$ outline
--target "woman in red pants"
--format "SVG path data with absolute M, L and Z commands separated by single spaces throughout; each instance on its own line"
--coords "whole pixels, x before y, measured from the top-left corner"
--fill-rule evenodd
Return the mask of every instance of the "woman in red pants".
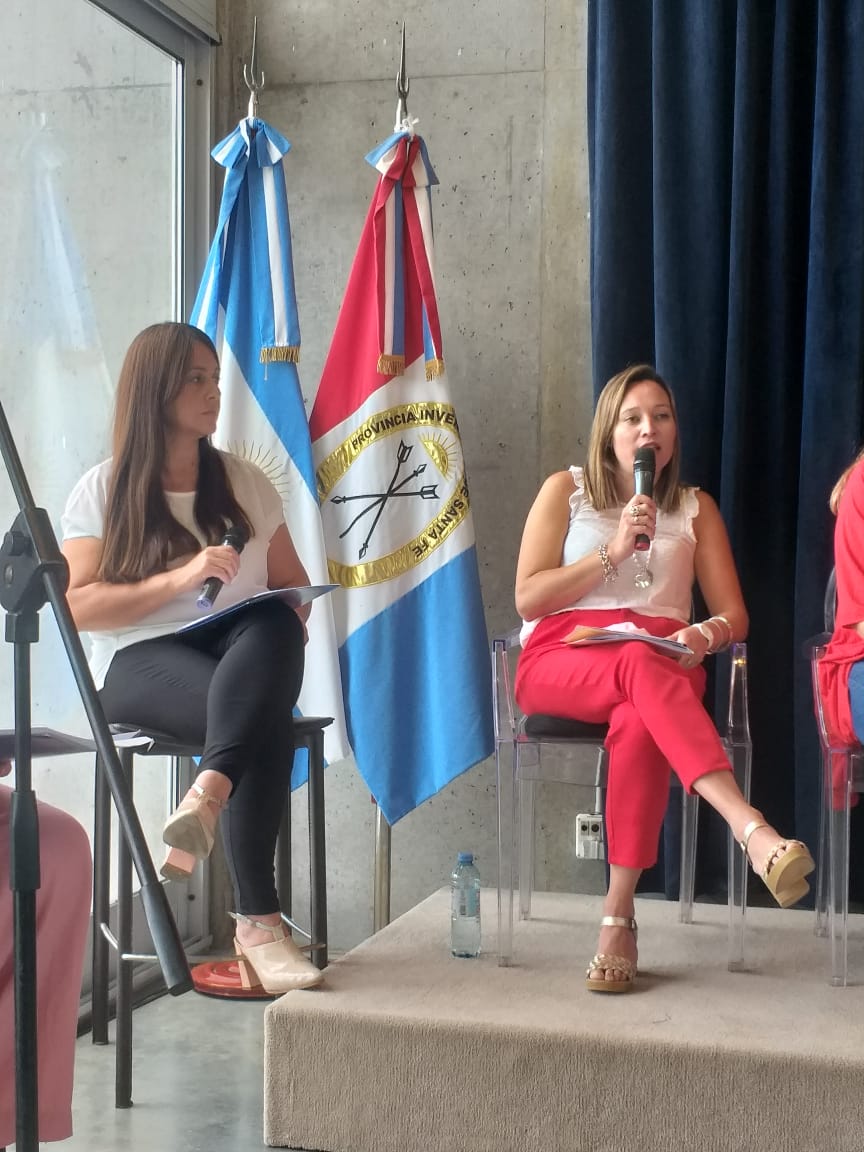
M 705 657 L 746 636 L 748 618 L 727 536 L 717 505 L 706 493 L 679 483 L 680 452 L 674 401 L 667 384 L 649 365 L 638 365 L 612 377 L 599 397 L 590 436 L 587 463 L 547 478 L 526 520 L 517 568 L 516 608 L 525 622 L 515 689 L 521 709 L 609 725 L 606 818 L 610 880 L 603 911 L 599 947 L 587 971 L 587 987 L 593 991 L 628 991 L 633 985 L 637 959 L 634 893 L 641 872 L 656 861 L 660 830 L 667 803 L 671 766 L 687 789 L 697 793 L 721 814 L 778 903 L 786 907 L 805 896 L 813 861 L 803 843 L 782 839 L 740 793 L 719 737 L 702 703 Z M 645 643 L 622 642 L 574 647 L 563 640 L 579 625 L 632 629 L 681 642 L 689 651 L 677 657 Z M 638 451 L 655 454 L 653 497 L 635 494 L 634 463 Z M 689 623 L 694 580 L 712 614 L 707 620 Z M 637 537 L 648 537 L 648 551 L 637 549 Z

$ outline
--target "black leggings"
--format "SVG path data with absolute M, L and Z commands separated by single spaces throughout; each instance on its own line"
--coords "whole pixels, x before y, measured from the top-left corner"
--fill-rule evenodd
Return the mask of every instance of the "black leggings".
M 172 635 L 136 643 L 115 653 L 100 695 L 108 722 L 126 724 L 157 731 L 185 743 L 204 747 L 199 770 L 213 769 L 229 777 L 234 788 L 220 822 L 227 861 L 234 885 L 236 912 L 263 916 L 279 909 L 274 876 L 275 844 L 290 782 L 294 748 L 292 712 L 301 688 L 304 664 L 303 627 L 295 612 L 279 601 L 267 601 L 184 636 Z

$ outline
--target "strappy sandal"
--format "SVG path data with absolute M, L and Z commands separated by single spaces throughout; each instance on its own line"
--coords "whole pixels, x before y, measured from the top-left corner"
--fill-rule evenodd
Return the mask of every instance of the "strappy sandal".
M 164 826 L 162 839 L 170 847 L 191 855 L 197 860 L 207 859 L 212 849 L 215 838 L 215 827 L 219 812 L 226 805 L 224 801 L 207 792 L 194 781 L 190 789 L 195 795 L 186 795 Z M 211 812 L 214 807 L 217 813 Z
M 620 993 L 632 990 L 637 970 L 637 964 L 623 956 L 608 954 L 596 954 L 592 959 L 586 971 L 586 988 L 590 991 L 609 993 Z M 633 932 L 634 938 L 638 936 L 637 922 L 633 917 L 603 916 L 600 921 L 601 927 L 618 927 L 627 928 Z M 611 971 L 622 972 L 624 978 L 616 980 L 607 979 L 606 974 Z M 602 973 L 602 979 L 592 979 L 592 973 Z
M 804 897 L 809 891 L 809 883 L 803 878 L 815 869 L 815 864 L 807 847 L 801 841 L 781 839 L 773 846 L 759 875 L 778 904 L 784 908 L 790 907 Z M 749 840 L 756 830 L 770 826 L 763 819 L 750 821 L 743 830 L 740 847 L 753 868 L 748 851 Z

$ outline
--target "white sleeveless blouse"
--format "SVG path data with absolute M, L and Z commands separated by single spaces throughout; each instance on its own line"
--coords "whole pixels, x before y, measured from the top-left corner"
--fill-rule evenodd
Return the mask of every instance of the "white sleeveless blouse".
M 626 608 L 647 616 L 670 618 L 686 623 L 690 620 L 696 538 L 691 524 L 699 509 L 696 488 L 685 488 L 682 492 L 678 510 L 671 512 L 658 511 L 655 536 L 650 553 L 640 553 L 647 561 L 655 579 L 649 588 L 639 589 L 633 583 L 639 567 L 632 555 L 618 565 L 618 579 L 612 582 L 602 582 L 576 602 L 558 612 L 576 609 L 609 610 Z M 620 506 L 596 512 L 585 494 L 582 467 L 572 466 L 569 470 L 574 482 L 574 490 L 570 498 L 570 520 L 562 551 L 561 566 L 571 564 L 591 553 L 614 536 L 621 514 Z M 541 618 L 524 622 L 520 637 L 523 645 Z

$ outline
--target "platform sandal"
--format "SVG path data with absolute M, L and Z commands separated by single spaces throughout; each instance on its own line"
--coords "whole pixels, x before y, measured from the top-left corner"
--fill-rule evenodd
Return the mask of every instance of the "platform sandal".
M 637 970 L 637 964 L 624 956 L 601 953 L 593 957 L 586 971 L 586 988 L 591 992 L 620 993 L 632 990 Z M 631 917 L 603 916 L 600 921 L 601 927 L 620 927 L 632 930 L 635 939 L 638 935 L 636 920 Z M 623 979 L 613 980 L 606 978 L 606 972 L 617 971 L 623 974 Z M 592 979 L 592 973 L 603 973 L 602 979 Z
M 809 850 L 802 842 L 792 839 L 780 839 L 769 852 L 764 866 L 758 874 L 778 904 L 784 908 L 794 905 L 808 893 L 809 885 L 804 877 L 814 870 L 815 865 Z M 749 840 L 754 832 L 761 828 L 770 827 L 762 818 L 749 822 L 743 830 L 740 847 L 753 868 L 748 851 Z

